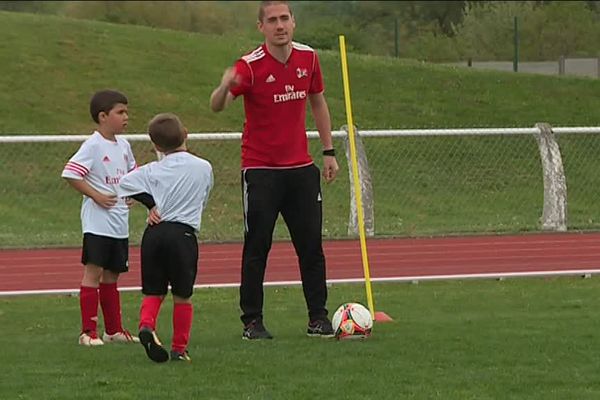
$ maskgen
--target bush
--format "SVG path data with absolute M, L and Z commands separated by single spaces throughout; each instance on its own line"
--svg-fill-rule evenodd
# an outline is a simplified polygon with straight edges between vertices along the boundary
M 600 24 L 598 24 L 598 15 L 582 1 L 566 2 L 562 1 L 554 2 L 543 6 L 532 1 L 522 2 L 511 2 L 496 1 L 492 2 L 471 3 L 465 10 L 463 22 L 454 28 L 459 52 L 465 57 L 482 60 L 509 60 L 513 58 L 514 48 L 514 17 L 518 18 L 520 59 L 533 61 L 542 60 L 556 60 L 560 55 L 569 56 L 596 56 L 600 50 Z
M 405 47 L 404 51 L 401 53 L 403 57 L 415 59 L 422 61 L 437 62 L 461 61 L 461 55 L 457 46 L 457 40 L 453 37 L 448 37 L 440 33 L 433 31 L 427 31 L 420 34 L 408 43 Z

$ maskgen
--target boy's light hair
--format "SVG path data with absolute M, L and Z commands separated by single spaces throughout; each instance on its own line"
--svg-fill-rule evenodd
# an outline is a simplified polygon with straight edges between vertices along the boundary
M 161 113 L 152 118 L 148 126 L 148 132 L 152 141 L 161 151 L 166 152 L 176 149 L 184 143 L 185 137 L 185 129 L 179 118 L 174 113 Z
M 291 8 L 288 1 L 261 1 L 259 8 L 258 17 L 258 21 L 262 23 L 265 13 L 265 8 L 269 6 L 274 5 L 282 4 L 287 5 L 290 15 L 293 15 Z

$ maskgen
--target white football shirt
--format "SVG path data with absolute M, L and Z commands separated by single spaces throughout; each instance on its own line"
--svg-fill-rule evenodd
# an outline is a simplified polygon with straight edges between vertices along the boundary
M 109 195 L 118 195 L 118 185 L 121 178 L 128 172 L 136 168 L 136 163 L 129 143 L 124 139 L 117 136 L 115 141 L 106 139 L 96 130 L 81 146 L 77 152 L 72 156 L 65 166 L 62 172 L 62 178 L 84 180 L 97 191 Z M 129 233 L 128 220 L 129 211 L 124 198 L 119 198 L 116 205 L 107 210 L 96 203 L 88 196 L 84 195 L 81 209 L 82 233 L 89 233 L 116 238 L 128 238 Z
M 147 193 L 153 196 L 158 211 L 162 221 L 177 222 L 187 224 L 199 232 L 201 224 L 201 215 L 206 206 L 210 191 L 213 185 L 213 175 L 211 163 L 185 151 L 168 154 L 160 160 L 144 165 L 122 177 L 119 184 L 121 196 L 130 196 L 142 193 Z

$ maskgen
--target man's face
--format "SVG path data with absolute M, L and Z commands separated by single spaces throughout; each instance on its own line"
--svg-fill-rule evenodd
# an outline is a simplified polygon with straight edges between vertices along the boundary
M 264 16 L 262 20 L 258 22 L 258 28 L 263 34 L 267 43 L 276 46 L 284 46 L 289 44 L 292 40 L 295 27 L 295 21 L 290 12 L 289 7 L 285 4 L 274 4 L 264 8 Z

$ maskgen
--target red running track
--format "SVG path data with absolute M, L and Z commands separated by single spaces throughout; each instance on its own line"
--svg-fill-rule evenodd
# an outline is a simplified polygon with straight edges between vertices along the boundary
M 600 273 L 600 233 L 545 233 L 513 236 L 479 236 L 432 238 L 368 239 L 367 246 L 372 280 L 394 280 L 499 276 L 515 276 L 531 274 L 554 274 L 583 272 Z M 33 250 L 0 250 L 0 295 L 21 291 L 70 290 L 78 288 L 82 274 L 80 262 L 80 249 L 37 249 Z M 201 244 L 197 286 L 238 286 L 240 277 L 241 243 L 229 244 Z M 364 277 L 359 240 L 341 240 L 337 241 L 325 241 L 324 246 L 328 268 L 328 280 L 359 280 Z M 265 280 L 271 283 L 300 281 L 297 262 L 293 248 L 289 242 L 276 242 L 271 251 Z M 119 287 L 124 288 L 140 287 L 140 263 L 139 248 L 132 247 L 130 253 L 130 272 L 122 275 Z

